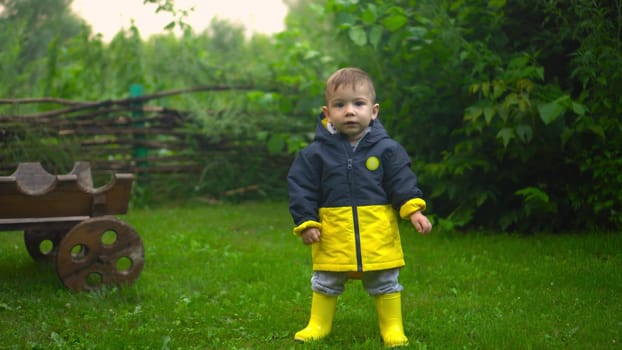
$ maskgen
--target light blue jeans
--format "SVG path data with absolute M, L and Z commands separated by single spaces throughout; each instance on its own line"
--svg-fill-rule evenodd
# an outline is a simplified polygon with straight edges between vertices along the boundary
M 364 287 L 369 295 L 373 296 L 400 292 L 403 290 L 403 286 L 399 284 L 398 280 L 399 274 L 399 268 L 384 270 L 363 272 L 361 279 Z M 347 272 L 314 271 L 311 280 L 311 286 L 313 291 L 327 295 L 333 296 L 337 296 L 343 293 L 345 289 L 345 284 L 349 278 Z

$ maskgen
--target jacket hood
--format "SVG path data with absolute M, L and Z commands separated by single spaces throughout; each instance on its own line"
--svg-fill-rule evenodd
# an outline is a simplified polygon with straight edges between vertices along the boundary
M 328 120 L 324 114 L 320 113 L 318 118 L 318 122 L 316 126 L 315 135 L 314 140 L 329 143 L 338 142 L 345 138 L 343 135 L 329 131 Z M 370 143 L 375 143 L 385 138 L 390 138 L 388 133 L 380 121 L 379 117 L 370 123 L 370 130 L 368 134 L 364 136 L 361 142 Z

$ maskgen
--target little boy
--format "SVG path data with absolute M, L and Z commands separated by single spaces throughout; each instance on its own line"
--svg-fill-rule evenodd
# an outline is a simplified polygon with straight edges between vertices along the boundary
M 296 333 L 294 339 L 307 342 L 327 337 L 331 330 L 337 298 L 344 290 L 348 278 L 360 278 L 366 291 L 375 298 L 381 335 L 386 347 L 404 346 L 409 343 L 403 329 L 401 310 L 401 292 L 403 288 L 398 281 L 399 269 L 405 265 L 395 209 L 403 219 L 409 219 L 417 231 L 423 234 L 429 233 L 432 227 L 430 221 L 421 213 L 427 206 L 417 185 L 417 179 L 410 167 L 410 160 L 403 147 L 390 137 L 377 118 L 379 109 L 372 80 L 365 71 L 355 68 L 344 68 L 335 72 L 327 81 L 324 106 L 317 127 L 314 141 L 300 153 L 291 166 L 288 176 L 289 207 L 295 226 L 294 233 L 300 235 L 304 244 L 311 245 L 313 266 L 311 315 L 307 327 Z

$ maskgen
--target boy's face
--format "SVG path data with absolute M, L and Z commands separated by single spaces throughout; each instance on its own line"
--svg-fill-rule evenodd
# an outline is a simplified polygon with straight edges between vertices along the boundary
M 351 142 L 358 141 L 364 134 L 371 121 L 376 119 L 379 111 L 379 105 L 372 100 L 371 93 L 369 86 L 363 83 L 355 86 L 349 85 L 342 85 L 328 96 L 327 106 L 323 106 L 322 110 L 324 114 L 338 132 L 346 135 Z

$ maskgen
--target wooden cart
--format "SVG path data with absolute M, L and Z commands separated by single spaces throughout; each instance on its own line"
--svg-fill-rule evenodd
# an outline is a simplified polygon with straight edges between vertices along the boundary
M 70 173 L 63 175 L 51 175 L 37 162 L 19 163 L 16 171 L 11 176 L 0 176 L 0 231 L 23 231 L 26 250 L 35 261 L 53 263 L 60 279 L 65 286 L 75 291 L 92 291 L 107 285 L 131 284 L 137 279 L 144 265 L 144 248 L 140 237 L 131 226 L 114 216 L 127 212 L 133 178 L 133 174 L 114 174 L 108 184 L 98 188 L 93 187 L 90 164 L 86 162 L 76 162 Z

